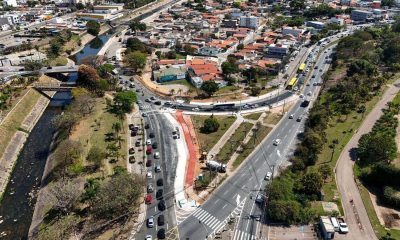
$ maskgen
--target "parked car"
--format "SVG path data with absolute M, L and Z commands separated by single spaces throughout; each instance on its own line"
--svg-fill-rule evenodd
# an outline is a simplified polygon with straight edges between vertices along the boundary
M 163 226 L 165 223 L 164 219 L 164 215 L 159 215 L 158 218 L 158 224 L 159 226 Z
M 155 217 L 151 216 L 147 219 L 147 225 L 149 228 L 153 228 L 154 226 L 154 218 Z
M 159 152 L 155 152 L 154 154 L 154 158 L 157 159 L 161 158 L 160 157 L 160 156 Z
M 158 207 L 159 211 L 164 211 L 166 208 L 165 201 L 164 200 L 160 200 L 159 204 L 158 202 Z
M 135 153 L 135 149 L 132 147 L 130 148 L 129 149 L 129 154 L 134 154 Z
M 165 239 L 165 230 L 166 229 L 162 228 L 158 230 L 157 235 L 158 239 Z
M 157 173 L 161 172 L 161 166 L 160 165 L 156 165 L 155 170 L 156 174 Z
M 155 135 L 152 131 L 149 135 L 150 138 L 154 138 L 155 136 Z
M 271 180 L 272 176 L 272 172 L 267 172 L 266 177 L 265 175 L 264 180 L 268 180 L 267 181 Z
M 137 140 L 135 143 L 136 148 L 137 147 L 140 147 L 141 145 L 141 141 Z
M 149 123 L 146 123 L 145 125 L 145 129 L 149 129 L 150 127 Z
M 158 147 L 158 143 L 157 142 L 153 142 L 152 147 L 154 148 L 152 149 L 157 149 Z
M 147 187 L 147 193 L 152 193 L 154 190 L 153 184 L 151 183 L 149 183 Z
M 157 186 L 163 186 L 163 179 L 161 178 L 157 180 Z
M 148 155 L 152 153 L 152 147 L 151 146 L 147 146 L 146 153 L 147 155 L 148 153 Z
M 147 139 L 146 141 L 146 145 L 151 145 L 152 144 L 151 139 Z
M 152 195 L 150 194 L 148 194 L 145 199 L 146 204 L 151 204 L 152 202 Z
M 148 167 L 152 166 L 152 160 L 150 159 L 149 158 L 146 162 L 146 167 Z
M 131 155 L 133 156 L 129 156 L 129 163 L 131 163 L 131 164 L 136 162 L 135 157 L 136 156 Z
M 156 196 L 157 200 L 159 200 L 163 199 L 163 189 L 159 189 L 158 191 L 157 189 Z
M 148 171 L 146 175 L 148 179 L 152 179 L 152 172 L 150 171 Z

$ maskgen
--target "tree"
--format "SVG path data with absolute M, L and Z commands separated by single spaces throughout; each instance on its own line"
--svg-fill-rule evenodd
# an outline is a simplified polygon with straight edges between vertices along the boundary
M 170 51 L 165 54 L 166 58 L 171 59 L 176 59 L 176 52 L 174 51 Z
M 51 41 L 50 43 L 50 47 L 48 51 L 48 52 L 51 57 L 56 57 L 60 55 L 61 48 L 62 48 L 61 44 L 57 41 Z
M 228 61 L 226 61 L 222 63 L 221 68 L 224 76 L 228 76 L 235 73 L 239 72 L 239 70 L 238 65 L 234 62 Z
M 90 34 L 94 36 L 97 36 L 99 34 L 100 30 L 100 25 L 97 21 L 91 20 L 89 20 L 86 25 L 87 31 Z
M 210 133 L 212 133 L 218 131 L 220 125 L 217 119 L 212 115 L 209 118 L 205 119 L 204 123 L 201 129 L 201 132 L 209 134 Z
M 127 43 L 126 45 L 129 51 L 129 52 L 133 52 L 138 51 L 144 53 L 150 54 L 151 52 L 151 48 L 146 45 L 146 44 L 142 42 L 137 38 L 128 38 Z
M 217 83 L 214 81 L 208 81 L 204 82 L 201 86 L 201 90 L 205 91 L 209 96 L 212 96 L 217 90 L 218 92 L 219 87 Z
M 52 204 L 52 209 L 64 215 L 69 213 L 69 212 L 77 201 L 81 195 L 82 191 L 81 187 L 79 185 L 79 180 L 64 179 L 60 179 L 62 180 L 57 181 L 48 188 L 47 196 L 48 200 L 46 202 Z
M 358 59 L 353 62 L 350 65 L 347 71 L 347 75 L 350 76 L 352 76 L 356 74 L 365 74 L 369 76 L 376 75 L 377 73 L 377 67 L 369 62 L 369 61 L 362 59 Z
M 291 224 L 296 223 L 300 221 L 300 214 L 301 206 L 298 202 L 291 200 L 271 200 L 267 209 L 269 218 L 274 221 L 278 222 L 282 222 L 287 224 Z
M 125 65 L 131 68 L 136 72 L 137 72 L 145 67 L 147 58 L 147 55 L 144 53 L 137 51 L 136 51 L 126 54 L 124 60 Z
M 82 64 L 79 66 L 78 73 L 77 84 L 85 87 L 90 91 L 94 92 L 98 86 L 100 79 L 100 77 L 97 72 L 94 68 L 87 65 Z
M 382 162 L 389 162 L 397 157 L 397 148 L 396 143 L 393 137 L 387 134 L 378 132 L 376 133 L 372 133 L 364 134 L 360 139 L 358 145 L 357 153 L 361 164 L 368 164 Z
M 303 10 L 305 9 L 305 4 L 304 0 L 292 0 L 289 5 L 290 5 L 291 8 L 296 11 Z
M 87 161 L 91 162 L 95 167 L 96 169 L 100 168 L 103 164 L 103 161 L 106 157 L 106 152 L 103 151 L 103 150 L 96 146 L 92 146 L 94 147 L 91 147 L 87 156 Z
M 126 214 L 130 214 L 137 210 L 137 206 L 141 203 L 139 201 L 141 196 L 143 187 L 145 183 L 141 177 L 135 174 L 120 173 L 120 174 L 114 175 L 102 184 L 98 192 L 91 202 L 91 211 L 96 219 L 112 219 L 121 215 Z
M 105 78 L 109 76 L 115 68 L 112 64 L 109 64 L 108 63 L 100 65 L 97 69 L 98 74 L 103 78 Z
M 74 100 L 72 104 L 74 110 L 75 109 L 78 111 L 80 115 L 84 116 L 88 114 L 92 113 L 95 106 L 96 100 L 89 95 L 81 95 L 77 96 L 74 96 Z
M 197 50 L 190 45 L 185 45 L 184 47 L 184 51 L 188 54 L 194 54 L 196 51 Z
M 115 122 L 114 124 L 113 122 L 112 128 L 114 131 L 116 136 L 118 137 L 119 134 L 122 128 L 120 122 Z
M 396 5 L 396 1 L 394 0 L 383 0 L 381 1 L 382 5 L 382 6 L 386 6 L 390 8 Z
M 315 171 L 309 171 L 311 172 L 307 172 L 301 179 L 301 182 L 303 186 L 303 189 L 304 193 L 312 195 L 313 194 L 318 194 L 322 186 L 323 182 L 322 178 L 320 173 Z
M 255 87 L 251 87 L 250 90 L 250 95 L 253 96 L 258 96 L 261 92 L 261 88 L 256 86 Z
M 52 121 L 52 123 L 58 130 L 62 131 L 64 130 L 68 134 L 70 133 L 73 127 L 76 123 L 78 121 L 78 117 L 77 114 L 69 112 L 64 112 L 64 114 L 60 114 L 55 117 Z
M 130 23 L 129 24 L 130 29 L 131 29 L 136 35 L 138 30 L 141 31 L 145 31 L 147 27 L 146 24 L 141 22 L 137 20 L 135 20 Z
M 324 182 L 329 178 L 332 173 L 332 167 L 328 164 L 324 164 L 319 167 L 319 171 L 324 181 Z
M 116 108 L 118 110 L 124 113 L 129 113 L 133 107 L 134 102 L 136 102 L 137 98 L 136 94 L 134 92 L 130 91 L 123 91 L 115 94 L 114 101 L 114 105 Z
M 240 43 L 239 45 L 238 43 L 237 50 L 242 50 L 244 48 L 244 44 L 243 43 Z

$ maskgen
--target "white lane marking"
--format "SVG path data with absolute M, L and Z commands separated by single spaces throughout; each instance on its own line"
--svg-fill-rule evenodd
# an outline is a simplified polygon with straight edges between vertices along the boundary
M 278 157 L 281 157 L 280 151 L 278 149 L 277 152 Z
M 236 199 L 236 204 L 239 205 L 240 203 L 240 196 L 238 193 Z
M 228 204 L 223 204 L 225 205 L 221 208 L 224 209 L 227 205 Z

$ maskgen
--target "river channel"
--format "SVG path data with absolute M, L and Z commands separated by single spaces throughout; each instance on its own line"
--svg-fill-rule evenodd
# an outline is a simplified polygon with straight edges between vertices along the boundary
M 39 190 L 43 173 L 50 150 L 51 142 L 56 130 L 51 123 L 55 116 L 62 112 L 62 108 L 70 103 L 71 99 L 71 94 L 67 92 L 59 92 L 54 95 L 53 99 L 48 106 L 31 132 L 19 156 L 0 205 L 0 239 L 8 239 L 12 240 L 27 239 L 30 226 L 36 201 L 37 194 Z M 86 58 L 97 54 L 111 35 L 105 34 L 91 41 L 78 53 L 74 56 L 74 60 L 79 64 Z M 68 81 L 76 81 L 77 73 L 68 75 Z

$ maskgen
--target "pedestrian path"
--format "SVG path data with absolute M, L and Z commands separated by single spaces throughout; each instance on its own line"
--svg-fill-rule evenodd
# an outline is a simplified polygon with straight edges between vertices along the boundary
M 232 240 L 255 240 L 256 238 L 256 236 L 246 232 L 244 232 L 240 230 L 236 229 L 234 232 L 234 234 Z

